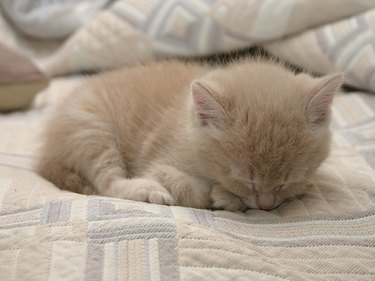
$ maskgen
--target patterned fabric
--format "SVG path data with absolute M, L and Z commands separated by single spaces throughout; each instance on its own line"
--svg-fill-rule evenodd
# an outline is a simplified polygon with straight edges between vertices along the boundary
M 149 0 L 80 1 L 76 0 L 54 1 L 28 1 L 8 0 L 3 2 L 4 12 L 12 22 L 0 17 L 0 40 L 12 47 L 20 50 L 32 58 L 46 74 L 50 76 L 83 70 L 105 68 L 148 60 L 155 57 L 205 55 L 247 47 L 259 43 L 272 53 L 298 65 L 322 73 L 343 70 L 347 73 L 345 78 L 347 83 L 358 88 L 375 91 L 375 0 L 290 0 L 286 1 L 272 0 L 254 0 L 250 1 L 236 0 L 169 0 L 165 1 Z M 43 40 L 38 41 L 38 37 L 58 38 L 64 35 L 68 37 L 53 41 Z M 16 26 L 35 38 L 26 37 L 11 26 Z M 53 24 L 43 24 L 48 17 L 54 16 Z M 30 15 L 30 17 L 20 17 L 18 13 Z M 62 11 L 69 11 L 64 19 Z
M 375 8 L 361 15 L 347 19 L 302 33 L 302 34 L 267 44 L 264 45 L 270 52 L 283 58 L 288 61 L 320 73 L 331 72 L 341 70 L 346 70 L 345 75 L 345 82 L 358 88 L 375 91 Z
M 334 130 L 333 149 L 331 156 L 322 167 L 305 196 L 285 203 L 271 212 L 250 209 L 244 213 L 235 213 L 166 206 L 94 196 L 85 196 L 60 190 L 33 173 L 33 164 L 38 156 L 39 137 L 43 125 L 56 100 L 78 81 L 62 80 L 53 81 L 50 88 L 40 97 L 39 103 L 48 104 L 43 110 L 39 109 L 0 116 L 0 280 L 159 280 L 375 280 L 375 97 L 361 93 L 343 94 L 336 98 L 333 112 L 334 118 L 333 126 Z
M 50 39 L 62 38 L 72 33 L 101 9 L 109 0 L 45 0 L 41 1 L 37 0 L 30 0 L 26 1 L 22 0 L 2 0 L 0 3 L 0 8 L 2 8 L 4 13 L 10 21 L 13 24 L 20 30 L 27 35 L 39 38 Z

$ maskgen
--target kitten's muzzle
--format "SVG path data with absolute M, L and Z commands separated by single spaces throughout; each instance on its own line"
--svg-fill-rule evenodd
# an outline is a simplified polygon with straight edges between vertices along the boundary
M 257 192 L 256 197 L 256 204 L 259 209 L 264 210 L 268 210 L 266 211 L 272 210 L 275 206 L 275 196 L 273 193 L 265 192 Z

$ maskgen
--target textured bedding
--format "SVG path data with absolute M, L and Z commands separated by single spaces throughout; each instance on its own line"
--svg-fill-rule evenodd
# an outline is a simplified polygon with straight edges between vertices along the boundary
M 2 0 L 0 6 L 0 41 L 26 55 L 48 76 L 52 76 L 79 71 L 111 67 L 168 56 L 192 56 L 207 55 L 257 45 L 261 45 L 273 54 L 297 65 L 317 72 L 321 74 L 341 70 L 346 71 L 345 82 L 361 89 L 375 91 L 375 0 L 286 0 L 167 0 L 163 1 L 149 0 L 62 0 L 58 1 L 18 0 Z
M 60 190 L 33 173 L 42 126 L 57 100 L 80 80 L 74 79 L 54 80 L 49 88 L 39 96 L 34 109 L 0 116 L 0 280 L 230 280 L 375 280 L 375 97 L 364 93 L 341 94 L 335 100 L 333 115 L 334 140 L 331 156 L 322 167 L 305 196 L 285 203 L 273 211 L 248 210 L 244 213 L 234 213 L 165 206 L 94 196 L 85 196 Z
M 375 96 L 364 92 L 341 94 L 335 99 L 332 128 L 334 132 L 331 156 L 322 167 L 305 195 L 285 203 L 274 211 L 247 210 L 244 214 L 165 206 L 94 196 L 85 196 L 60 190 L 34 173 L 33 166 L 37 158 L 41 129 L 54 105 L 80 78 L 54 78 L 48 88 L 38 96 L 31 110 L 0 115 L 0 280 L 217 280 L 375 280 Z M 345 71 L 345 84 L 375 93 L 375 0 L 251 0 L 167 0 L 76 0 L 44 1 L 0 0 L 0 45 L 27 59 L 43 75 L 51 77 L 79 71 L 104 69 L 162 57 L 207 55 L 260 45 L 268 51 L 298 66 L 323 74 L 335 71 Z M 9 74 L 9 67 L 0 59 L 0 73 Z M 20 72 L 14 76 L 19 82 L 33 74 L 30 70 L 23 78 Z M 5 88 L 6 95 L 13 95 L 9 90 Z

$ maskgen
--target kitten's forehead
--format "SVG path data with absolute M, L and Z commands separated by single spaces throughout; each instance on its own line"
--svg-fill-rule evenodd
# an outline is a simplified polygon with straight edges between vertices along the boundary
M 302 177 L 309 171 L 316 168 L 328 155 L 329 147 L 329 133 L 318 138 L 308 131 L 301 129 L 300 131 L 291 129 L 289 133 L 277 132 L 277 128 L 272 135 L 265 133 L 260 127 L 259 130 L 247 135 L 237 135 L 233 134 L 231 137 L 237 140 L 238 155 L 243 155 L 238 157 L 243 171 L 250 177 L 257 181 L 261 181 L 264 185 L 271 185 L 275 184 L 274 179 L 277 183 L 283 180 L 293 180 L 296 178 Z M 242 145 L 238 140 L 242 137 Z
M 274 122 L 256 122 L 253 124 L 238 124 L 239 127 L 233 129 L 227 136 L 236 141 L 231 146 L 237 150 L 236 154 L 241 163 L 242 168 L 247 172 L 249 176 L 257 176 L 261 178 L 267 178 L 278 179 L 287 176 L 290 171 L 295 169 L 300 165 L 304 166 L 306 161 L 308 161 L 308 154 L 313 152 L 319 145 L 315 138 L 310 131 L 302 126 L 296 126 L 292 123 L 288 124 L 278 123 L 276 119 Z

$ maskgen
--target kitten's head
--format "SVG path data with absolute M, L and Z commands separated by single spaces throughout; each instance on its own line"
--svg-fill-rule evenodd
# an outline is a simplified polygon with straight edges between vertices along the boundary
M 319 78 L 313 78 L 306 74 L 296 75 L 282 66 L 264 62 L 254 62 L 234 65 L 222 70 L 215 70 L 204 77 L 193 82 L 191 86 L 191 107 L 194 135 L 201 162 L 200 168 L 203 173 L 220 184 L 229 191 L 239 196 L 248 207 L 269 210 L 278 206 L 287 198 L 303 193 L 308 180 L 328 155 L 330 142 L 330 107 L 334 96 L 341 84 L 342 74 L 335 74 Z

